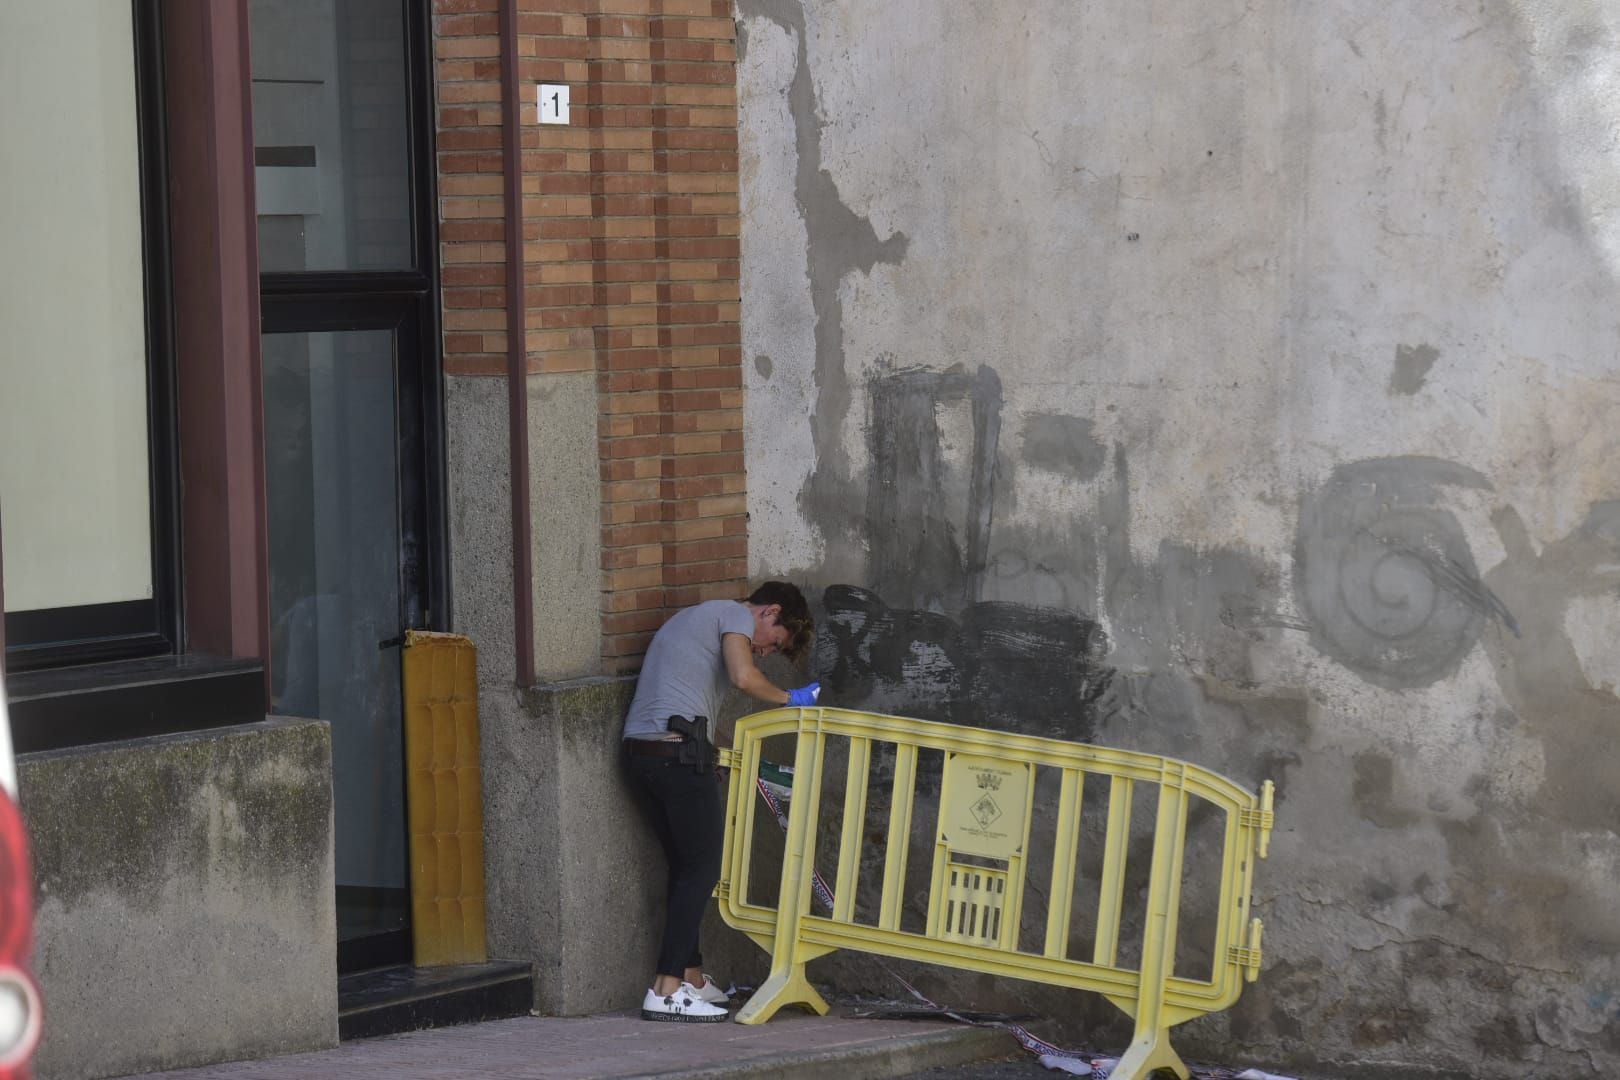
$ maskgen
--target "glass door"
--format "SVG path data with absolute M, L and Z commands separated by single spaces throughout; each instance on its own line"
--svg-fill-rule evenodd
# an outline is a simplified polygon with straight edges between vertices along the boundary
M 339 972 L 409 962 L 409 905 L 400 654 L 405 629 L 445 629 L 441 368 L 437 348 L 430 107 L 427 99 L 426 0 L 250 0 L 262 318 L 262 359 L 270 586 L 272 712 L 327 720 L 332 731 Z
M 338 937 L 347 954 L 363 939 L 374 939 L 362 951 L 397 953 L 409 919 L 398 638 L 408 626 L 420 625 L 425 604 L 419 574 L 403 555 L 402 537 L 421 529 L 420 508 L 402 493 L 416 484 L 400 467 L 401 360 L 411 361 L 397 326 L 355 330 L 270 332 L 262 339 L 270 581 L 272 712 L 328 720 L 332 738 Z M 279 309 L 278 325 L 298 325 L 291 310 Z

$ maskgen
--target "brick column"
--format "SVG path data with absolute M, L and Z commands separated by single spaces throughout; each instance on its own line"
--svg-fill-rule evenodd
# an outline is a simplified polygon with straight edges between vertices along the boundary
M 740 596 L 746 587 L 746 483 L 743 456 L 734 23 L 729 0 L 517 0 L 523 104 L 524 347 L 530 375 L 594 372 L 597 387 L 602 589 L 600 671 L 615 672 L 637 667 L 651 634 L 674 609 L 706 598 Z M 452 375 L 503 375 L 505 336 L 498 15 L 498 0 L 435 0 L 446 369 Z M 535 86 L 545 81 L 571 88 L 570 125 L 538 125 Z M 537 604 L 535 623 L 544 625 L 548 613 Z
M 446 374 L 490 376 L 503 375 L 506 351 L 503 246 L 505 211 L 502 195 L 500 48 L 496 0 L 435 0 L 434 43 L 437 119 L 440 268 Z

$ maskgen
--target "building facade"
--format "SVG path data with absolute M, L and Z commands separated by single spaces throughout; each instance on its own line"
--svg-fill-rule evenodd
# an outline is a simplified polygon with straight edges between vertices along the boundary
M 37 967 L 49 1010 L 41 1076 L 113 1075 L 332 1045 L 352 972 L 410 963 L 398 642 L 405 629 L 455 630 L 478 645 L 488 953 L 524 968 L 523 1005 L 546 1014 L 618 1009 L 640 992 L 655 948 L 658 852 L 625 802 L 615 752 L 640 653 L 670 611 L 775 576 L 809 586 L 821 633 L 809 667 L 829 703 L 1165 753 L 1278 789 L 1278 826 L 1255 900 L 1267 923 L 1265 971 L 1236 1007 L 1177 1036 L 1191 1055 L 1353 1075 L 1608 1075 L 1620 1070 L 1615 637 L 1620 636 L 1615 291 L 1617 12 L 1610 3 L 1371 4 L 707 0 L 64 0 L 0 13 L 6 264 L 0 296 L 0 468 L 7 675 L 39 882 Z M 915 971 L 936 1000 L 1040 1014 L 1074 1040 L 1115 1033 L 1108 1007 L 1029 985 Z M 893 992 L 870 965 L 834 955 L 811 972 L 841 990 Z M 747 977 L 761 960 L 751 943 L 716 933 L 714 959 Z M 1183 934 L 1207 933 L 1192 889 Z

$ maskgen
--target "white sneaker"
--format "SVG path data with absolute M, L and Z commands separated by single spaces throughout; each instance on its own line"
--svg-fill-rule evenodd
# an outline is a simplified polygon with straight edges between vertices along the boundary
M 642 1019 L 655 1021 L 697 1023 L 711 1023 L 727 1021 L 729 1015 L 726 1009 L 710 1004 L 702 999 L 698 990 L 684 981 L 679 988 L 670 995 L 660 996 L 651 988 L 645 994 L 641 1012 Z
M 730 1000 L 729 995 L 716 984 L 708 974 L 704 973 L 702 977 L 702 984 L 693 988 L 698 996 L 704 1001 L 712 1005 L 723 1006 L 728 1004 Z M 691 983 L 683 984 L 690 987 Z

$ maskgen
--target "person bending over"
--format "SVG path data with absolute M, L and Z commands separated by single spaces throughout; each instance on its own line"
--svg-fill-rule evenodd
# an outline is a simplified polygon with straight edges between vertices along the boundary
M 768 705 L 813 706 L 819 694 L 819 683 L 790 691 L 777 687 L 757 667 L 754 659 L 778 653 L 795 660 L 809 647 L 814 625 L 805 598 L 794 584 L 772 581 L 762 584 L 744 601 L 712 600 L 682 610 L 665 623 L 650 643 L 623 731 L 628 774 L 668 860 L 665 921 L 653 983 L 644 996 L 642 1018 L 661 1021 L 714 1022 L 726 1020 L 728 997 L 703 971 L 697 936 L 705 906 L 719 878 L 724 830 L 725 797 L 705 736 L 731 686 Z

